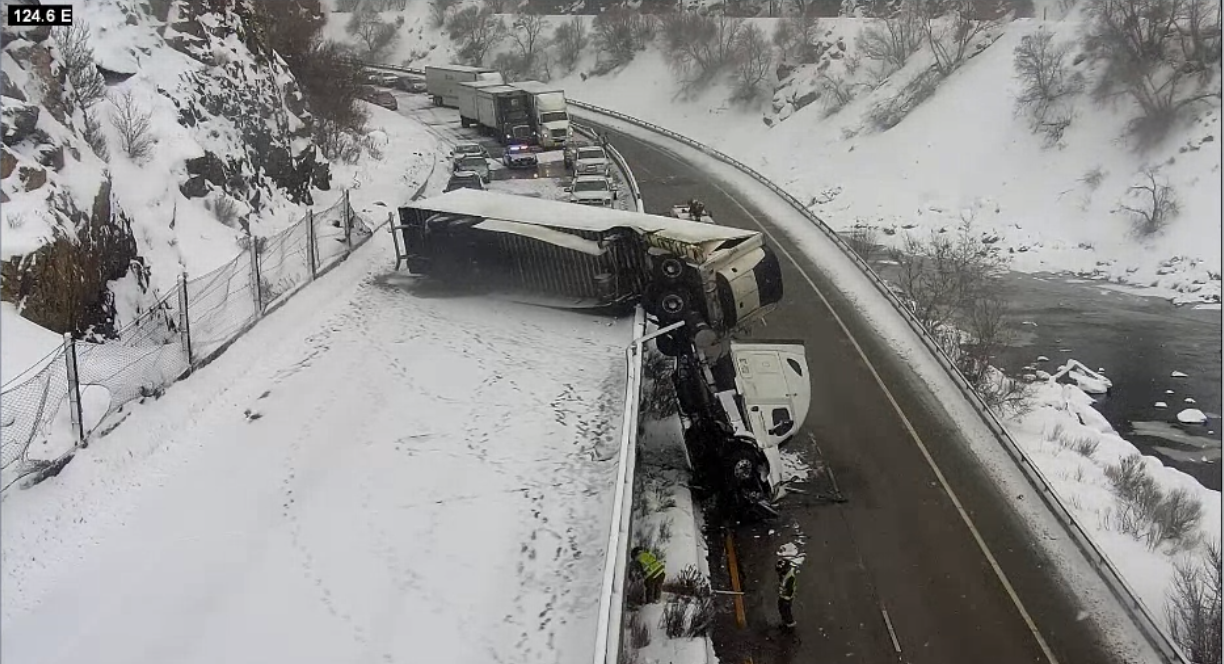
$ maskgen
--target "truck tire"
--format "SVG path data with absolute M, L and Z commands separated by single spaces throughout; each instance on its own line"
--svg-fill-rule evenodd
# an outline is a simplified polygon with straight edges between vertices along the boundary
M 671 254 L 665 254 L 654 259 L 656 264 L 656 276 L 662 283 L 671 284 L 679 282 L 684 275 L 687 265 L 681 258 Z
M 675 357 L 680 355 L 682 349 L 680 343 L 676 339 L 673 334 L 669 333 L 660 336 L 655 339 L 656 348 L 659 353 L 667 357 Z
M 468 128 L 472 125 L 469 119 L 462 116 L 460 118 L 461 128 Z
M 668 325 L 683 320 L 685 316 L 691 309 L 691 297 L 687 289 L 676 287 L 664 287 L 657 290 L 652 302 L 656 317 L 662 325 Z

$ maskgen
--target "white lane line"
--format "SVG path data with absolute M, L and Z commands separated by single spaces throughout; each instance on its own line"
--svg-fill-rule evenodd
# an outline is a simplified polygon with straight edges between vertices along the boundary
M 709 180 L 710 184 L 735 204 L 771 241 L 776 249 L 785 255 L 820 299 L 854 347 L 918 448 L 968 529 L 1033 636 L 1049 664 L 1060 664 L 1052 651 L 980 533 L 930 453 L 927 447 L 855 337 L 832 306 L 830 302 L 792 254 L 777 239 L 762 222 L 739 201 L 715 181 Z M 666 151 L 639 139 L 633 139 L 645 146 L 687 167 L 692 167 Z
M 886 608 L 881 604 L 879 607 L 893 646 L 895 651 L 898 655 L 901 654 L 902 650 L 898 641 L 893 625 Z

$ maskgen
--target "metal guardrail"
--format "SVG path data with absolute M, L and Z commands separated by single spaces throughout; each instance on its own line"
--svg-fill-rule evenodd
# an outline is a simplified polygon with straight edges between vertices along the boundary
M 678 141 L 737 169 L 765 186 L 784 200 L 813 224 L 867 275 L 873 285 L 896 309 L 953 381 L 986 426 L 991 430 L 1047 506 L 1065 529 L 1154 649 L 1158 652 L 1165 664 L 1192 664 L 1122 576 L 1117 567 L 1094 542 L 1075 516 L 1063 505 L 1045 475 L 1032 461 L 964 377 L 947 354 L 876 271 L 854 251 L 836 232 L 792 195 L 752 168 L 718 150 L 660 126 L 615 111 L 572 99 L 567 99 L 568 105 L 596 114 L 617 119 Z M 361 63 L 367 67 L 423 75 L 420 69 Z M 616 659 L 600 660 L 601 653 L 597 652 L 596 663 L 616 664 Z M 635 181 L 632 185 L 640 205 L 641 200 Z M 601 613 L 600 624 L 607 627 L 607 618 Z M 601 598 L 601 612 L 607 599 Z
M 1031 460 L 957 368 L 945 351 L 922 326 L 912 312 L 869 264 L 865 261 L 830 227 L 793 196 L 749 166 L 715 149 L 660 126 L 608 109 L 570 99 L 569 105 L 597 114 L 608 116 L 671 138 L 738 169 L 764 185 L 802 214 L 814 225 L 865 273 L 876 288 L 897 310 L 958 387 L 966 399 L 1016 463 L 1047 506 L 1058 519 L 1149 642 L 1167 664 L 1192 664 L 1122 576 L 1116 566 L 1094 542 L 1076 518 L 1061 502 L 1045 475 Z

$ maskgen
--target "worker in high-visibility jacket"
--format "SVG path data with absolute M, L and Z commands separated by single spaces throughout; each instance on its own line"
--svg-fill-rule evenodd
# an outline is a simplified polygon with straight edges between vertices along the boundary
M 795 566 L 789 559 L 779 559 L 775 567 L 779 577 L 778 598 L 778 607 L 783 627 L 788 630 L 793 629 L 796 625 L 793 614 L 793 600 L 795 595 L 797 570 Z
M 662 587 L 665 577 L 665 564 L 649 550 L 640 546 L 634 548 L 631 553 L 634 560 L 637 564 L 645 582 L 646 596 L 645 601 L 649 604 L 661 600 Z

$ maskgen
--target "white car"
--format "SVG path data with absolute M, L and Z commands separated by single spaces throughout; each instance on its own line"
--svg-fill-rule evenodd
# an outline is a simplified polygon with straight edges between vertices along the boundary
M 565 189 L 570 194 L 569 201 L 573 203 L 606 207 L 612 207 L 614 201 L 618 199 L 618 192 L 604 175 L 588 175 L 575 177 L 570 186 Z
M 454 166 L 454 172 L 465 171 L 469 171 L 477 173 L 487 183 L 490 179 L 490 168 L 485 157 L 477 155 L 466 155 L 456 160 Z
M 458 162 L 464 157 L 473 155 L 485 158 L 489 158 L 489 154 L 486 148 L 476 143 L 460 143 L 455 146 L 451 153 L 451 158 L 453 162 Z
M 512 145 L 505 148 L 503 156 L 503 163 L 509 168 L 534 168 L 538 166 L 538 158 L 535 153 L 531 151 L 530 147 L 525 145 Z
M 575 176 L 590 175 L 610 176 L 610 164 L 604 149 L 598 146 L 583 146 L 576 149 L 573 160 L 573 167 Z

